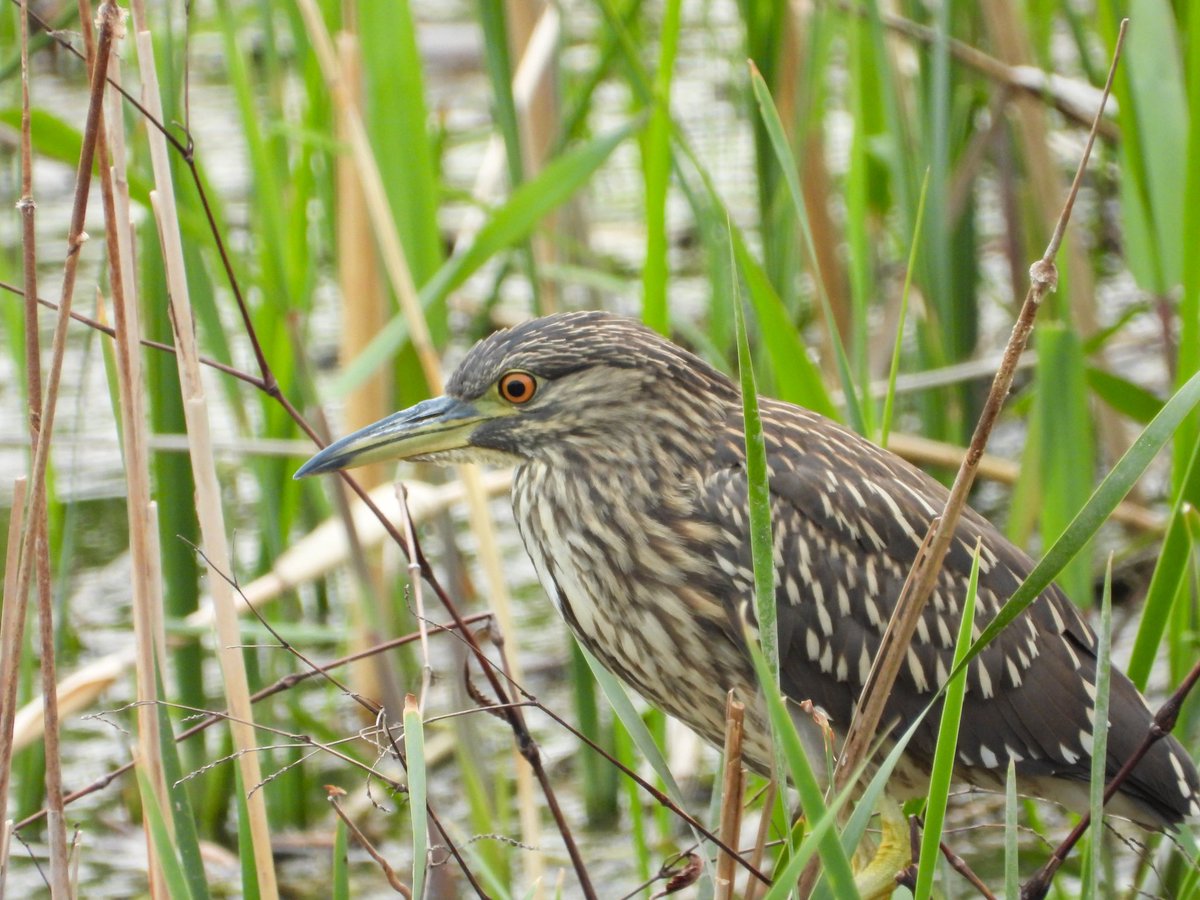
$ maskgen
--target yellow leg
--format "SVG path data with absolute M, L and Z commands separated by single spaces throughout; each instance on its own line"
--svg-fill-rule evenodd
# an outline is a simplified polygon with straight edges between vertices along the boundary
M 879 845 L 870 859 L 864 860 L 861 867 L 857 866 L 862 849 L 856 855 L 856 869 L 855 882 L 859 893 L 864 900 L 877 900 L 890 897 L 896 886 L 895 876 L 911 864 L 912 858 L 908 823 L 897 803 L 885 794 L 879 802 L 879 810 L 882 834 Z

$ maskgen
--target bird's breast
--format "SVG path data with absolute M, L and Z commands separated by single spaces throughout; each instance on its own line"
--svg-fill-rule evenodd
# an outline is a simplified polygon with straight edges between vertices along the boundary
M 744 699 L 754 696 L 753 676 L 743 652 L 730 639 L 723 605 L 713 591 L 713 574 L 695 552 L 682 545 L 681 531 L 667 522 L 660 509 L 648 516 L 645 503 L 661 503 L 660 498 L 643 498 L 617 479 L 581 477 L 579 472 L 561 473 L 550 467 L 532 464 L 521 468 L 514 479 L 513 508 L 519 531 L 543 588 L 578 639 L 601 663 L 654 704 L 693 727 L 706 739 L 719 744 L 723 735 L 725 693 L 734 687 Z

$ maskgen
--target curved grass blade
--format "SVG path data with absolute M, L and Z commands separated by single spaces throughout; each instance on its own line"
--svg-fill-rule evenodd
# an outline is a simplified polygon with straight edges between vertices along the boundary
M 840 799 L 827 806 L 794 723 L 777 686 L 771 681 L 772 675 L 759 645 L 752 632 L 747 627 L 745 637 L 766 704 L 774 734 L 806 818 L 811 823 L 810 832 L 784 870 L 796 869 L 790 880 L 783 876 L 777 876 L 771 889 L 763 900 L 774 900 L 785 897 L 792 888 L 805 862 L 797 862 L 800 851 L 808 844 L 819 851 L 825 874 L 835 897 L 850 898 L 858 896 L 849 859 L 834 828 L 838 811 L 845 799 Z M 811 856 L 811 849 L 804 860 Z
M 603 666 L 585 646 L 577 642 L 578 647 L 615 714 L 642 755 L 662 781 L 668 796 L 678 805 L 685 807 L 687 803 L 682 792 L 672 774 L 665 758 L 642 718 L 634 707 L 621 683 Z M 707 854 L 700 854 L 704 862 L 706 880 L 712 882 L 714 875 L 712 864 Z M 705 841 L 702 835 L 693 829 L 693 835 L 698 845 L 704 845 Z
M 1092 494 L 1088 501 L 974 643 L 963 660 L 951 671 L 951 677 L 968 664 L 1012 621 L 1026 609 L 1085 544 L 1092 538 L 1172 436 L 1183 420 L 1200 402 L 1200 372 L 1186 382 L 1164 406 L 1162 411 L 1144 430 Z
M 757 390 L 741 301 L 734 286 L 734 313 L 738 352 L 739 381 L 742 395 L 743 423 L 750 530 L 755 591 L 755 609 L 758 639 L 774 685 L 778 688 L 780 667 L 775 599 L 775 568 L 771 521 L 771 503 L 765 442 L 758 403 Z
M 751 63 L 751 81 L 762 119 L 788 188 L 805 244 L 805 248 L 814 269 L 817 292 L 835 355 L 837 367 L 845 398 L 847 414 L 851 425 L 859 434 L 865 433 L 866 419 L 854 381 L 850 366 L 825 288 L 819 276 L 814 244 L 797 175 L 797 165 L 785 135 L 767 84 L 755 66 Z
M 1127 671 L 1128 676 L 1140 689 L 1144 690 L 1170 617 L 1170 612 L 1186 575 L 1189 545 L 1184 511 L 1188 497 L 1200 494 L 1200 443 L 1194 447 L 1182 482 L 1174 500 L 1170 518 L 1140 617 L 1139 625 Z
M 930 170 L 928 166 L 922 183 L 906 268 L 892 357 L 889 369 L 888 384 L 879 430 L 879 443 L 881 447 L 887 447 L 893 413 L 895 392 L 912 280 L 913 271 L 917 263 L 917 255 L 930 179 Z
M 669 313 L 667 301 L 667 285 L 669 277 L 667 231 L 667 197 L 671 171 L 670 146 L 671 122 L 670 103 L 671 85 L 680 30 L 682 0 L 666 0 L 660 34 L 660 54 L 654 86 L 654 100 L 643 144 L 643 173 L 645 185 L 647 238 L 645 264 L 643 270 L 643 321 L 661 334 L 669 334 Z

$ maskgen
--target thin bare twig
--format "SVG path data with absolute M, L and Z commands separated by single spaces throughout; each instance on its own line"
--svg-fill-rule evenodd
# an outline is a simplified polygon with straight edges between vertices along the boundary
M 329 802 L 338 816 L 345 824 L 356 840 L 378 864 L 393 889 L 409 900 L 413 897 L 411 889 L 400 880 L 397 874 L 388 862 L 367 837 L 349 817 L 341 807 L 339 800 L 340 796 L 345 796 L 346 792 L 342 789 L 333 785 L 325 785 Z
M 419 634 L 414 632 L 309 669 L 288 674 L 256 692 L 250 700 L 255 703 L 290 689 L 305 681 L 352 663 L 419 640 Z M 116 779 L 132 770 L 135 764 L 131 761 L 98 778 L 89 784 L 68 794 L 65 799 L 67 805 L 106 787 Z M 175 736 L 175 742 L 180 743 L 228 719 L 228 711 L 207 713 L 205 718 Z M 42 809 L 15 824 L 14 831 L 25 828 L 44 818 L 46 810 Z M 491 619 L 491 613 L 483 612 L 467 616 L 465 622 L 471 625 Z M 432 633 L 454 630 L 456 626 L 451 623 L 433 625 Z M 15 566 L 9 569 L 15 573 Z

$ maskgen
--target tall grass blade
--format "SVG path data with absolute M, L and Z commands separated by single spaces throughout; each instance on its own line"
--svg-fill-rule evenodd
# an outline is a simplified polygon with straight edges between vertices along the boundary
M 679 803 L 684 803 L 684 796 L 673 776 L 656 742 L 619 681 L 600 664 L 587 648 L 580 644 L 579 648 L 606 698 L 637 748 L 655 772 L 662 780 L 671 799 Z
M 188 883 L 190 897 L 194 900 L 207 900 L 209 894 L 198 835 L 196 818 L 189 797 L 187 785 L 182 783 L 183 776 L 179 755 L 179 746 L 175 740 L 170 719 L 165 706 L 159 705 L 157 709 L 160 751 L 172 818 L 174 838 L 173 842 Z M 166 696 L 159 676 L 158 696 Z
M 1041 437 L 1038 469 L 1044 481 L 1039 507 L 1043 540 L 1050 543 L 1061 534 L 1075 512 L 1081 508 L 1091 492 L 1094 458 L 1091 418 L 1084 374 L 1084 359 L 1078 335 L 1060 322 L 1045 322 L 1038 332 L 1037 390 L 1033 410 L 1041 424 L 1038 432 Z M 1090 555 L 1086 543 L 1057 576 L 1058 584 L 1077 605 L 1090 606 L 1092 592 Z
M 335 821 L 335 828 L 332 852 L 330 891 L 332 900 L 350 900 L 351 896 L 349 882 L 348 855 L 348 829 L 343 819 L 339 816 Z
M 1187 527 L 1184 514 L 1187 507 L 1187 497 L 1200 493 L 1200 443 L 1191 448 L 1190 458 L 1183 469 L 1184 477 L 1175 497 L 1167 528 L 1143 606 L 1127 673 L 1136 686 L 1144 690 L 1170 617 L 1170 612 L 1183 585 L 1188 563 L 1188 544 Z
M 1200 165 L 1195 164 L 1200 158 L 1200 51 L 1200 16 L 1191 11 L 1186 17 L 1186 36 L 1182 39 L 1189 50 L 1185 57 L 1186 73 L 1187 119 L 1188 125 L 1185 158 L 1190 161 L 1184 172 L 1184 194 L 1181 245 L 1186 248 L 1200 247 Z M 1177 382 L 1181 383 L 1200 369 L 1200 253 L 1184 252 L 1181 275 L 1182 288 L 1178 308 Z M 1200 444 L 1200 415 L 1193 414 L 1182 425 L 1177 435 L 1173 483 L 1178 488 L 1183 481 L 1188 449 Z M 1200 493 L 1193 493 L 1188 497 L 1194 504 L 1200 503 Z
M 443 255 L 437 217 L 441 187 L 436 156 L 428 131 L 429 118 L 417 31 L 410 2 L 356 4 L 357 30 L 364 67 L 364 118 L 414 283 L 422 285 L 441 266 Z
M 757 391 L 741 301 L 735 290 L 734 305 L 738 352 L 739 379 L 742 397 L 744 444 L 746 452 L 746 471 L 757 630 L 757 638 L 771 675 L 772 684 L 778 687 L 780 673 L 776 605 L 774 543 L 772 539 L 771 502 L 765 441 L 758 403 Z
M 412 892 L 414 897 L 423 898 L 429 845 L 428 837 L 427 802 L 427 776 L 423 724 L 416 698 L 411 694 L 406 697 L 403 718 L 409 807 L 412 832 L 412 853 L 413 859 Z
M 931 773 L 916 885 L 914 893 L 916 900 L 926 900 L 931 896 L 935 868 L 940 857 L 939 851 L 948 798 L 957 751 L 957 744 L 966 686 L 966 669 L 948 680 Z M 979 546 L 974 551 L 971 571 L 954 652 L 955 666 L 962 661 L 970 645 L 977 596 L 979 567 Z
M 1004 860 L 1005 894 L 1006 900 L 1019 900 L 1020 892 L 1019 870 L 1018 817 L 1020 806 L 1017 795 L 1015 761 L 1010 758 L 1007 769 L 1005 799 L 1005 856 Z
M 241 884 L 243 897 L 247 900 L 262 900 L 258 870 L 255 860 L 255 842 L 249 809 L 248 794 L 241 768 L 235 765 L 230 767 L 234 776 L 238 850 L 241 872 Z
M 1102 851 L 1105 828 L 1103 817 L 1103 795 L 1107 780 L 1107 748 L 1109 701 L 1112 669 L 1111 656 L 1112 616 L 1112 557 L 1110 553 L 1106 568 L 1102 598 L 1097 650 L 1095 697 L 1093 717 L 1092 756 L 1089 791 L 1089 806 L 1091 821 L 1089 830 L 1088 857 L 1089 868 L 1085 875 L 1084 882 L 1088 889 L 1088 896 L 1101 896 Z
M 786 308 L 763 269 L 750 252 L 740 231 L 731 225 L 731 238 L 738 267 L 744 279 L 754 309 L 761 341 L 772 366 L 778 397 L 803 406 L 837 421 L 841 421 L 841 415 L 829 396 L 818 368 L 811 360 L 802 337 L 790 322 Z
M 845 801 L 845 794 L 827 806 L 794 722 L 782 696 L 772 678 L 772 673 L 751 629 L 746 626 L 745 637 L 766 704 L 772 728 L 793 786 L 798 794 L 810 833 L 796 850 L 796 855 L 810 843 L 818 849 L 826 877 L 835 896 L 839 898 L 852 898 L 858 895 L 848 857 L 834 827 L 838 810 Z M 794 880 L 779 876 L 766 896 L 766 900 L 786 897 L 794 887 Z M 798 876 L 804 865 L 793 858 L 786 867 L 789 872 L 795 867 L 794 876 Z
M 484 35 L 484 57 L 493 95 L 493 114 L 504 143 L 507 169 L 510 187 L 515 190 L 525 179 L 525 154 L 522 144 L 521 126 L 512 88 L 513 76 L 516 70 L 509 50 L 510 42 L 514 36 L 511 32 L 505 4 L 502 0 L 479 0 L 480 19 Z M 538 273 L 532 248 L 526 240 L 519 248 L 519 254 L 528 276 L 528 282 L 533 293 L 533 308 L 542 312 Z
M 670 108 L 671 86 L 681 21 L 681 0 L 666 0 L 660 35 L 660 51 L 650 118 L 643 141 L 643 170 L 646 198 L 646 256 L 642 276 L 643 294 L 642 315 L 644 323 L 662 334 L 669 334 L 669 313 L 667 301 L 667 285 L 669 276 L 667 226 L 667 198 L 671 168 L 671 113 Z

